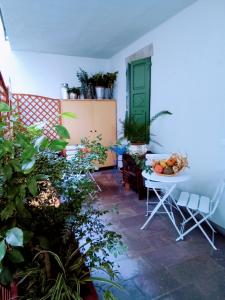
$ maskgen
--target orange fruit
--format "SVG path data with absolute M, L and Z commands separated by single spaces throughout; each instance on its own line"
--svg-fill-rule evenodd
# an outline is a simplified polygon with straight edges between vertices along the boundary
M 163 173 L 164 168 L 159 164 L 156 164 L 154 168 L 155 172 L 160 173 L 160 174 Z
M 176 160 L 172 158 L 171 158 L 167 160 L 166 164 L 170 167 L 174 166 L 176 162 Z

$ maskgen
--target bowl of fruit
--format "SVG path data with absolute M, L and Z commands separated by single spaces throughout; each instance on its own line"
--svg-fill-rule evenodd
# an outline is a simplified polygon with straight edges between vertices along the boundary
M 153 160 L 152 163 L 151 167 L 154 173 L 158 174 L 156 175 L 167 176 L 174 176 L 176 175 L 185 169 L 188 165 L 187 157 L 174 153 L 169 158 L 165 159 L 157 160 Z

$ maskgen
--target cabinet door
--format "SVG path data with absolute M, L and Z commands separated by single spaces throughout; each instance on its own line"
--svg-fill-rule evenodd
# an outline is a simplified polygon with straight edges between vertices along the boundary
M 115 101 L 111 101 L 107 100 L 109 101 L 93 101 L 94 105 L 94 130 L 95 136 L 99 135 L 100 133 L 102 136 L 102 144 L 105 146 L 109 146 L 116 143 L 116 103 Z M 115 154 L 111 151 L 108 151 L 108 156 L 107 160 L 104 165 L 105 167 L 108 166 L 114 166 L 115 164 L 116 158 Z
M 61 102 L 62 112 L 71 112 L 75 113 L 77 119 L 73 119 L 69 118 L 63 119 L 63 123 L 64 125 L 68 130 L 70 134 L 70 140 L 69 144 L 72 145 L 76 144 L 80 144 L 80 140 L 82 137 L 86 137 L 90 139 L 93 138 L 93 128 L 94 130 L 93 121 L 94 121 L 93 116 L 93 103 L 90 101 L 81 100 L 77 101 L 73 100 L 66 100 Z

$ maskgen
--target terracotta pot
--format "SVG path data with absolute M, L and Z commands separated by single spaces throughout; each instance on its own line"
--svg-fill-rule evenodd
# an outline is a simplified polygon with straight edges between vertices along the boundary
M 84 296 L 83 297 L 84 300 L 98 300 L 99 298 L 95 288 L 92 282 L 88 282 L 87 285 L 88 294 Z
M 17 286 L 15 281 L 13 281 L 10 286 L 10 288 L 5 287 L 0 285 L 0 299 L 3 300 L 10 300 L 17 299 L 18 295 Z

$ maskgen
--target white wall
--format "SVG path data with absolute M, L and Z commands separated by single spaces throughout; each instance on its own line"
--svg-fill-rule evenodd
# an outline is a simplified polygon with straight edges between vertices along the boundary
M 19 51 L 12 51 L 13 59 L 13 68 L 11 71 L 12 91 L 18 93 L 28 93 L 59 98 L 60 96 L 60 85 L 65 82 L 72 86 L 78 86 L 80 85 L 77 79 L 76 74 L 80 67 L 82 68 L 90 74 L 102 71 L 108 71 L 109 65 L 109 61 L 105 59 L 99 59 L 80 57 L 58 55 L 29 52 Z
M 9 82 L 10 77 L 12 91 L 15 93 L 27 93 L 40 95 L 59 98 L 60 96 L 60 84 L 67 82 L 71 86 L 79 86 L 76 74 L 80 67 L 87 71 L 90 74 L 102 71 L 109 71 L 109 60 L 105 59 L 100 59 L 81 57 L 68 56 L 49 54 L 19 51 L 12 51 L 9 42 L 5 41 L 2 25 L 0 22 L 0 69 L 8 86 Z
M 11 51 L 10 45 L 8 41 L 5 41 L 4 33 L 2 25 L 0 20 L 0 70 L 4 78 L 5 84 L 8 85 L 9 83 L 10 71 L 10 67 L 12 59 L 11 54 L 12 54 Z
M 153 43 L 154 53 L 152 61 L 151 115 L 161 110 L 167 109 L 173 112 L 173 116 L 167 116 L 157 120 L 151 129 L 157 136 L 158 141 L 163 144 L 162 148 L 154 146 L 153 150 L 159 152 L 180 152 L 187 153 L 190 164 L 190 171 L 192 179 L 182 187 L 191 191 L 212 195 L 220 175 L 225 169 L 225 124 L 224 120 L 225 110 L 225 40 L 224 36 L 225 20 L 225 0 L 199 0 L 151 32 L 147 34 L 116 55 L 111 60 L 111 69 L 119 71 L 116 93 L 118 104 L 118 118 L 123 119 L 126 107 L 126 80 L 125 73 L 126 69 L 125 58 L 149 44 Z M 225 194 L 213 220 L 225 228 Z

